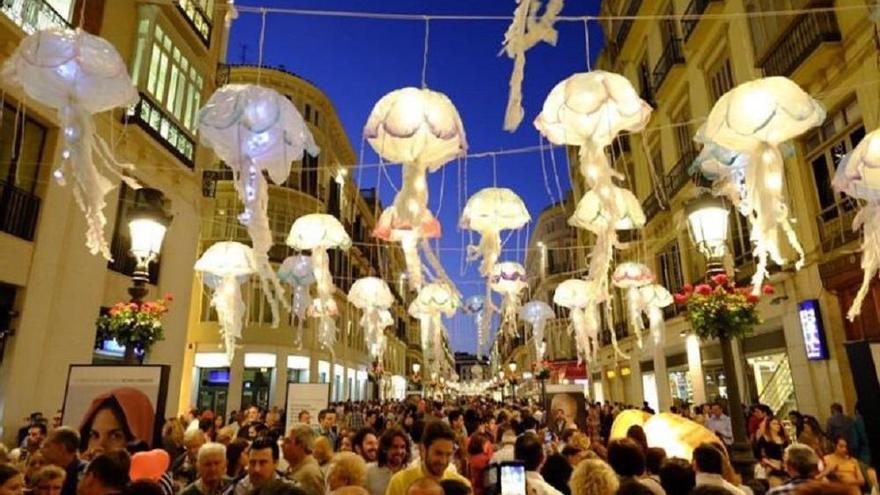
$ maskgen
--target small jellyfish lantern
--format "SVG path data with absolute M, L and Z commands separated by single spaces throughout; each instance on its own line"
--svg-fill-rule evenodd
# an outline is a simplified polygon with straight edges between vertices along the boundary
M 373 359 L 380 361 L 382 357 L 378 350 L 383 348 L 384 335 L 383 331 L 385 327 L 381 325 L 383 312 L 390 318 L 389 309 L 395 300 L 385 280 L 375 277 L 364 277 L 354 281 L 348 293 L 348 301 L 363 312 L 360 322 L 363 329 L 367 347 L 374 350 Z
M 94 114 L 121 107 L 131 106 L 138 102 L 138 93 L 126 69 L 126 64 L 114 46 L 104 39 L 79 30 L 53 28 L 39 31 L 24 38 L 3 67 L 2 78 L 8 84 L 22 88 L 26 95 L 51 108 L 57 109 L 63 138 L 62 162 L 52 175 L 61 186 L 65 185 L 68 171 L 72 176 L 74 197 L 86 220 L 86 245 L 92 254 L 100 254 L 107 259 L 111 259 L 110 248 L 104 234 L 106 195 L 116 185 L 99 169 L 99 165 L 115 179 L 121 179 L 134 188 L 140 188 L 136 181 L 122 175 L 124 171 L 133 169 L 132 164 L 121 164 L 114 158 L 109 145 L 95 132 Z
M 278 269 L 278 278 L 292 286 L 293 290 L 293 298 L 292 311 L 297 321 L 294 339 L 294 343 L 297 348 L 302 348 L 302 329 L 307 313 L 312 301 L 309 290 L 315 280 L 312 261 L 310 256 L 302 255 L 294 255 L 286 258 Z
M 524 321 L 532 325 L 532 334 L 535 346 L 536 354 L 536 360 L 539 362 L 543 361 L 543 357 L 546 347 L 544 344 L 544 331 L 547 321 L 555 317 L 553 309 L 544 301 L 531 301 L 522 306 L 520 313 L 520 318 Z
M 478 358 L 482 358 L 482 352 L 487 343 L 487 339 L 491 317 L 487 314 L 488 310 L 485 297 L 481 295 L 474 295 L 465 299 L 464 303 L 462 308 L 465 314 L 473 315 L 478 334 L 477 343 L 476 354 Z
M 521 264 L 514 262 L 499 262 L 493 268 L 489 280 L 489 285 L 492 290 L 502 295 L 502 306 L 501 310 L 502 320 L 502 328 L 506 328 L 509 334 L 513 335 L 516 331 L 516 319 L 520 306 L 520 298 L 522 291 L 528 287 L 527 276 L 525 269 Z
M 217 312 L 219 325 L 227 356 L 231 363 L 235 350 L 237 341 L 241 338 L 243 320 L 246 310 L 240 287 L 244 283 L 257 271 L 252 248 L 239 242 L 217 242 L 210 246 L 195 263 L 194 269 L 202 274 L 203 283 L 212 291 L 211 304 Z
M 569 309 L 572 328 L 575 338 L 579 364 L 585 361 L 595 361 L 598 357 L 599 318 L 596 299 L 596 292 L 594 283 L 586 280 L 578 279 L 568 279 L 559 284 L 554 293 L 553 302 L 558 305 Z
M 476 231 L 482 235 L 479 244 L 476 248 L 469 246 L 468 251 L 468 259 L 473 260 L 482 256 L 483 260 L 480 266 L 480 275 L 489 276 L 501 252 L 501 243 L 500 232 L 504 230 L 519 229 L 532 220 L 521 198 L 512 189 L 491 187 L 482 189 L 469 198 L 462 212 L 460 223 L 460 227 Z
M 464 154 L 467 146 L 463 124 L 453 103 L 444 94 L 426 89 L 408 87 L 393 91 L 382 97 L 373 108 L 363 131 L 364 136 L 378 155 L 385 160 L 402 165 L 402 187 L 396 195 L 392 205 L 383 211 L 373 232 L 374 236 L 385 241 L 402 243 L 411 289 L 418 290 L 422 284 L 421 262 L 418 251 L 418 240 L 440 237 L 441 226 L 427 207 L 429 193 L 426 174 L 440 169 L 445 163 Z
M 655 278 L 653 273 L 645 264 L 634 262 L 624 262 L 617 266 L 612 276 L 614 286 L 625 290 L 626 294 L 628 317 L 633 328 L 633 332 L 636 336 L 638 349 L 643 349 L 642 334 L 644 330 L 643 313 L 648 316 L 654 346 L 661 344 L 666 322 L 661 309 L 673 303 L 672 295 L 661 285 L 654 283 Z
M 430 368 L 435 371 L 442 365 L 443 341 L 446 333 L 446 329 L 442 320 L 443 316 L 453 317 L 461 303 L 454 291 L 447 284 L 434 282 L 423 286 L 419 291 L 417 297 L 413 300 L 408 309 L 409 314 L 420 321 L 421 337 L 422 348 Z

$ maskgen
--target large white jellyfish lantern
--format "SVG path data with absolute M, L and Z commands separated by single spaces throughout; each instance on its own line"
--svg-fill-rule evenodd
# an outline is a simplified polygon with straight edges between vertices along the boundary
M 536 351 L 536 358 L 538 362 L 542 361 L 546 347 L 544 343 L 544 331 L 547 320 L 556 317 L 553 309 L 545 302 L 536 300 L 524 304 L 520 311 L 520 318 L 524 321 L 532 325 L 532 334 Z
M 351 240 L 341 223 L 332 215 L 315 213 L 302 216 L 296 219 L 291 228 L 286 244 L 297 250 L 310 250 L 318 298 L 312 302 L 311 316 L 319 318 L 318 336 L 321 343 L 332 353 L 336 340 L 336 329 L 334 318 L 338 312 L 333 297 L 335 288 L 330 270 L 327 250 L 333 248 L 347 250 L 351 245 Z
M 589 210 L 592 214 L 571 221 L 576 225 L 601 220 L 601 229 L 592 230 L 597 236 L 597 245 L 590 262 L 589 272 L 591 279 L 607 279 L 617 238 L 616 231 L 625 223 L 645 217 L 633 195 L 614 185 L 613 179 L 623 177 L 611 167 L 604 150 L 621 131 L 634 132 L 643 130 L 651 115 L 651 107 L 639 97 L 631 83 L 622 75 L 601 71 L 573 74 L 556 85 L 546 99 L 542 111 L 533 124 L 553 144 L 579 146 L 579 168 L 590 190 L 581 201 L 588 204 L 578 206 L 578 210 Z M 607 282 L 598 287 L 602 298 L 608 297 Z
M 263 290 L 269 302 L 273 317 L 273 327 L 279 324 L 279 302 L 287 306 L 283 289 L 269 261 L 268 252 L 274 243 L 268 216 L 268 184 L 263 174 L 264 170 L 275 184 L 280 184 L 289 178 L 292 161 L 301 159 L 305 151 L 314 157 L 319 151 L 306 124 L 290 100 L 271 89 L 251 84 L 229 84 L 218 89 L 199 113 L 199 134 L 202 142 L 211 147 L 220 159 L 232 170 L 234 186 L 244 206 L 237 218 L 247 229 L 251 239 Z
M 847 313 L 847 318 L 852 322 L 860 313 L 862 304 L 870 287 L 870 282 L 880 268 L 880 130 L 874 130 L 866 135 L 856 147 L 846 156 L 838 167 L 833 183 L 835 189 L 853 198 L 864 200 L 865 204 L 855 217 L 853 223 L 853 230 L 863 229 L 863 235 L 861 266 L 863 270 L 863 281 Z
M 389 309 L 395 300 L 385 280 L 375 277 L 364 277 L 354 281 L 348 293 L 348 301 L 363 312 L 360 323 L 364 331 L 365 340 L 368 348 L 372 350 L 373 359 L 381 362 L 384 338 L 383 326 L 381 326 L 383 312 L 390 318 Z
M 85 216 L 87 226 L 86 245 L 92 254 L 101 253 L 106 259 L 111 260 L 110 247 L 104 235 L 106 220 L 103 210 L 106 205 L 105 196 L 115 186 L 114 179 L 121 179 L 134 188 L 140 187 L 135 181 L 122 175 L 124 170 L 132 170 L 134 166 L 117 162 L 108 145 L 95 131 L 94 114 L 120 107 L 135 105 L 138 100 L 138 93 L 126 69 L 126 64 L 114 46 L 104 39 L 79 30 L 53 28 L 39 31 L 23 39 L 3 68 L 2 79 L 8 84 L 22 88 L 26 95 L 41 103 L 57 110 L 63 138 L 62 163 L 52 172 L 55 179 L 61 186 L 66 183 L 67 172 L 71 173 L 75 200 Z M 112 176 L 111 180 L 99 169 L 99 165 Z
M 374 236 L 385 241 L 400 242 L 404 252 L 411 288 L 417 290 L 422 284 L 421 262 L 418 252 L 418 240 L 440 237 L 441 226 L 428 209 L 428 187 L 426 174 L 440 169 L 445 163 L 464 154 L 467 148 L 464 128 L 455 106 L 444 94 L 426 89 L 408 87 L 393 91 L 382 97 L 375 105 L 364 128 L 364 136 L 375 151 L 385 160 L 402 165 L 402 186 L 391 205 L 383 211 L 373 232 Z
M 522 291 L 528 287 L 527 275 L 523 266 L 519 263 L 506 261 L 498 263 L 493 267 L 489 280 L 489 285 L 492 290 L 502 295 L 502 328 L 506 328 L 511 335 L 516 332 L 516 317 L 520 307 L 520 298 Z
M 293 297 L 292 312 L 297 320 L 297 326 L 295 332 L 294 343 L 297 348 L 301 348 L 302 340 L 302 327 L 312 301 L 310 293 L 310 287 L 315 281 L 312 261 L 310 256 L 302 255 L 294 255 L 286 258 L 279 267 L 278 276 L 280 280 L 291 285 L 293 289 Z
M 500 230 L 520 229 L 531 220 L 530 216 L 525 205 L 520 197 L 510 189 L 504 188 L 489 187 L 479 191 L 469 198 L 462 212 L 460 223 L 461 227 L 479 232 L 482 236 L 476 250 L 470 245 L 468 251 L 468 259 L 472 260 L 482 256 L 483 260 L 480 266 L 480 275 L 489 276 L 501 252 Z
M 454 291 L 446 284 L 436 282 L 425 285 L 420 289 L 416 298 L 410 304 L 408 311 L 410 315 L 420 321 L 421 337 L 421 345 L 431 370 L 436 370 L 442 361 L 443 342 L 446 329 L 442 320 L 443 316 L 452 317 L 460 305 L 458 297 Z
M 473 315 L 475 324 L 477 328 L 477 343 L 476 354 L 478 358 L 481 358 L 483 349 L 487 344 L 487 339 L 489 331 L 489 325 L 491 322 L 491 316 L 488 312 L 488 307 L 486 303 L 486 298 L 482 295 L 474 295 L 465 299 L 462 308 L 465 314 Z
M 800 135 L 824 121 L 825 111 L 821 104 L 805 92 L 795 83 L 784 77 L 769 77 L 743 83 L 724 94 L 715 104 L 702 130 L 702 139 L 728 149 L 748 156 L 743 183 L 746 214 L 752 224 L 750 236 L 758 262 L 752 281 L 754 293 L 759 293 L 767 273 L 768 258 L 781 265 L 785 262 L 779 247 L 780 229 L 799 256 L 794 268 L 800 269 L 804 262 L 804 253 L 792 226 L 784 194 L 784 180 L 783 161 L 780 144 Z
M 579 363 L 586 361 L 594 361 L 598 358 L 599 336 L 599 328 L 600 322 L 599 318 L 597 296 L 594 282 L 581 279 L 568 279 L 559 284 L 554 293 L 553 302 L 558 305 L 569 309 L 572 329 L 574 334 Z M 612 333 L 616 347 L 616 336 Z
M 212 291 L 211 304 L 217 312 L 219 325 L 227 356 L 231 363 L 236 347 L 236 343 L 241 337 L 242 326 L 246 308 L 240 288 L 257 270 L 252 248 L 239 242 L 217 242 L 209 247 L 195 263 L 194 269 L 202 274 L 203 283 Z
M 637 344 L 638 348 L 643 348 L 642 337 L 644 326 L 642 321 L 639 289 L 654 282 L 654 274 L 646 265 L 636 262 L 624 262 L 617 266 L 612 275 L 612 282 L 615 287 L 625 290 L 626 294 L 628 317 L 633 328 L 633 332 L 636 336 Z

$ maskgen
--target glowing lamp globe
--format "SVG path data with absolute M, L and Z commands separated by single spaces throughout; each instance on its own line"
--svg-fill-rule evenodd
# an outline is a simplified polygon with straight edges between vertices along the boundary
M 172 218 L 164 209 L 162 193 L 155 189 L 143 188 L 136 191 L 136 206 L 130 210 L 128 224 L 131 240 L 131 251 L 139 263 L 145 265 L 156 258 L 160 253 L 163 240 Z
M 705 257 L 711 260 L 724 257 L 728 235 L 729 208 L 727 203 L 722 197 L 718 197 L 707 194 L 702 194 L 687 204 L 685 210 L 689 232 L 694 243 Z

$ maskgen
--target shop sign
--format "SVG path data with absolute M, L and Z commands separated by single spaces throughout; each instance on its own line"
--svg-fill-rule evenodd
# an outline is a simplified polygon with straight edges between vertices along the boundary
M 828 359 L 828 351 L 823 324 L 819 308 L 819 304 L 818 300 L 812 299 L 801 301 L 798 305 L 802 334 L 804 341 L 807 358 L 810 360 L 821 360 Z

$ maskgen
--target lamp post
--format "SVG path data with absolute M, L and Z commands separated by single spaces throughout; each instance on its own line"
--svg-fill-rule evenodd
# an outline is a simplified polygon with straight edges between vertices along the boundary
M 421 383 L 420 375 L 419 374 L 421 367 L 420 363 L 412 363 L 412 373 L 413 371 L 412 380 L 413 384 L 418 386 L 418 388 L 420 391 L 420 396 L 424 398 L 424 388 Z
M 517 381 L 516 376 L 517 364 L 514 362 L 509 363 L 508 368 L 510 371 L 510 376 L 509 380 L 511 385 L 511 395 L 514 402 L 516 401 L 516 389 Z
M 729 210 L 727 202 L 722 198 L 713 196 L 704 192 L 686 205 L 685 209 L 689 230 L 692 240 L 699 250 L 706 258 L 707 263 L 706 274 L 707 278 L 713 275 L 724 273 L 723 260 L 727 247 Z M 737 471 L 747 479 L 752 478 L 755 459 L 747 438 L 745 419 L 739 386 L 736 374 L 731 338 L 725 336 L 718 339 L 721 349 L 724 372 L 727 380 L 728 405 L 734 442 L 731 451 L 731 460 Z
M 140 306 L 148 292 L 147 284 L 149 280 L 149 264 L 159 256 L 164 238 L 172 217 L 165 209 L 163 194 L 158 189 L 143 188 L 136 191 L 136 205 L 129 212 L 128 228 L 130 233 L 131 247 L 130 252 L 135 258 L 136 264 L 132 277 L 133 284 L 128 290 L 132 302 Z M 125 362 L 130 363 L 135 362 L 135 350 L 133 346 L 126 346 L 124 357 Z
M 506 387 L 505 384 L 505 374 L 503 370 L 498 372 L 499 381 L 501 388 L 501 399 L 503 403 L 505 397 L 504 396 Z

